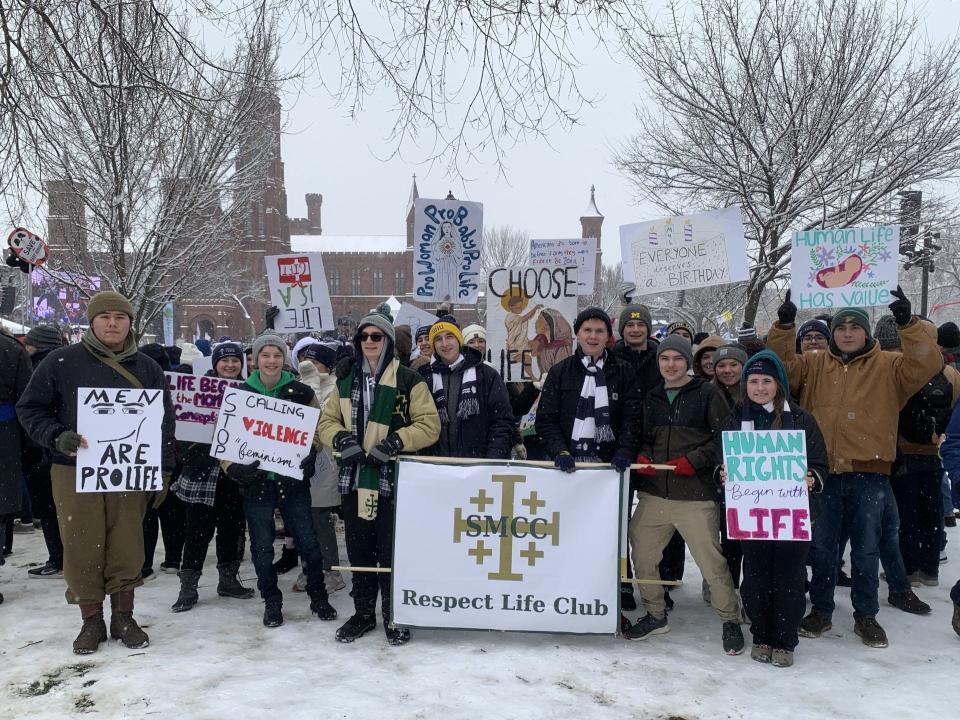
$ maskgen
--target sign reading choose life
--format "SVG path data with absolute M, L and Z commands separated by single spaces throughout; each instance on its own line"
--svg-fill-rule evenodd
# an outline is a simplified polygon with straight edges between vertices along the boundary
M 310 450 L 320 415 L 319 409 L 233 388 L 225 389 L 216 425 L 210 455 L 219 459 L 247 464 L 260 460 L 260 470 L 271 471 L 283 476 L 301 479 L 300 463 Z
M 620 476 L 610 468 L 582 468 L 570 476 L 552 468 L 512 464 L 445 465 L 403 456 L 398 463 L 392 593 L 394 622 L 405 626 L 609 634 L 618 632 L 619 575 L 617 571 L 620 517 Z

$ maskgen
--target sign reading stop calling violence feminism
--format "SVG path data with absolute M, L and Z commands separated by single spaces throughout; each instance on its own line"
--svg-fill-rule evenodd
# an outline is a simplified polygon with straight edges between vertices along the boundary
M 799 309 L 839 308 L 853 306 L 864 307 L 886 305 L 892 301 L 889 290 L 895 290 L 898 283 L 899 225 L 836 229 L 809 230 L 793 233 L 791 267 L 791 298 Z
M 748 279 L 747 257 L 740 207 L 730 207 L 725 209 L 620 226 L 620 233 L 624 280 L 636 283 L 636 295 L 728 284 Z
M 240 387 L 244 381 L 179 373 L 165 372 L 167 384 L 173 402 L 176 416 L 176 439 L 180 441 L 197 442 L 211 444 L 219 410 L 226 389 Z
M 301 461 L 310 451 L 320 415 L 319 409 L 229 387 L 224 392 L 215 430 L 210 455 L 219 459 L 247 464 L 260 460 L 260 469 L 296 479 L 302 479 Z
M 88 447 L 78 449 L 76 460 L 76 489 L 77 493 L 156 491 L 162 490 L 161 458 L 162 426 L 164 412 L 163 391 L 155 389 L 109 388 L 83 388 L 78 388 L 77 431 L 87 442 Z
M 805 433 L 801 430 L 768 430 L 764 431 L 729 431 L 722 434 L 724 460 L 727 476 L 725 487 L 727 536 L 733 540 L 810 540 L 809 496 L 806 482 L 807 466 Z
M 328 330 L 334 327 L 333 315 L 323 263 L 319 253 L 264 256 L 270 291 L 271 303 L 281 311 L 273 323 L 276 332 L 303 332 Z
M 463 304 L 476 304 L 479 288 L 483 217 L 483 203 L 452 200 L 417 199 L 414 203 L 414 250 L 413 255 L 414 299 L 419 300 L 447 301 Z
M 401 458 L 398 462 L 392 593 L 393 619 L 402 626 L 610 634 L 617 633 L 619 585 L 618 568 L 620 477 L 613 469 L 583 468 L 571 475 L 549 468 L 512 464 L 445 465 L 424 460 Z
M 506 382 L 527 382 L 539 379 L 555 364 L 573 354 L 574 335 L 572 323 L 577 313 L 578 269 L 576 265 L 562 267 L 539 267 L 523 266 L 494 268 L 488 272 L 487 287 L 487 339 L 491 361 Z
M 536 266 L 561 267 L 575 265 L 579 268 L 578 281 L 578 295 L 589 295 L 594 292 L 597 256 L 597 238 L 576 238 L 571 239 L 543 240 L 531 239 L 529 251 L 529 265 Z

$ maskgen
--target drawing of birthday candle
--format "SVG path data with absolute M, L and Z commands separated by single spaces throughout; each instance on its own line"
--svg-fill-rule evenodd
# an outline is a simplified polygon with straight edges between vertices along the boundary
M 693 238 L 693 229 L 691 220 L 687 219 L 684 221 L 683 236 L 685 242 L 692 242 Z

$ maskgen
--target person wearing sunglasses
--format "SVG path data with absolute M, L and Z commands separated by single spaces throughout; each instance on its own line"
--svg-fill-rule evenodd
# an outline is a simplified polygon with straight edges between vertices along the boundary
M 338 453 L 339 487 L 347 550 L 351 565 L 359 567 L 390 567 L 393 546 L 394 510 L 395 456 L 402 452 L 411 453 L 433 445 L 440 436 L 440 418 L 428 385 L 418 373 L 402 365 L 394 354 L 395 337 L 393 325 L 385 315 L 375 312 L 361 320 L 354 340 L 357 357 L 341 362 L 337 369 L 337 381 L 324 407 L 318 430 L 321 442 Z M 355 614 L 335 632 L 339 642 L 352 642 L 376 627 L 376 601 L 379 589 L 385 631 L 388 643 L 401 646 L 410 639 L 410 630 L 392 627 L 390 602 L 391 578 L 389 573 L 358 572 L 353 575 L 352 586 Z

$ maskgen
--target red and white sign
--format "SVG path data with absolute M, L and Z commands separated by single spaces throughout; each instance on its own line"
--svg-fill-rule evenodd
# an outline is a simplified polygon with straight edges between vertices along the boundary
M 8 235 L 8 244 L 18 259 L 33 266 L 40 266 L 49 259 L 49 247 L 40 237 L 25 228 L 17 227 Z
M 270 302 L 281 311 L 274 322 L 274 329 L 278 332 L 308 332 L 330 330 L 335 326 L 322 259 L 319 253 L 270 256 L 265 257 L 266 270 L 270 289 Z

